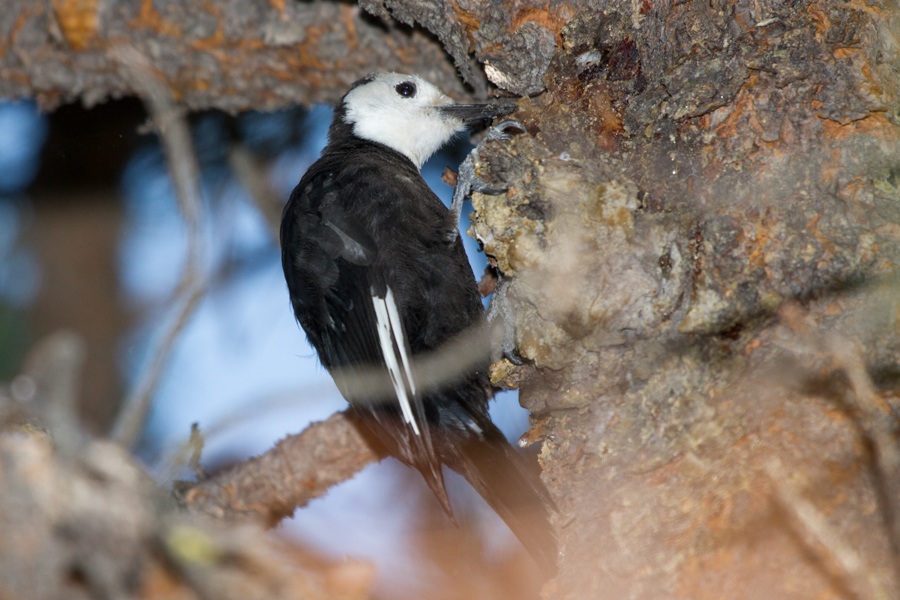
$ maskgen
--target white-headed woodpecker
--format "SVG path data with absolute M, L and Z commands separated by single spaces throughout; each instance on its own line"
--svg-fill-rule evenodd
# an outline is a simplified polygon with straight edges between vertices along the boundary
M 454 216 L 423 181 L 418 169 L 438 149 L 471 124 L 512 112 L 509 107 L 490 105 L 459 105 L 418 76 L 378 72 L 355 83 L 335 109 L 327 147 L 295 188 L 285 208 L 281 226 L 282 262 L 294 312 L 323 365 L 330 371 L 343 395 L 392 456 L 419 470 L 444 509 L 452 517 L 441 469 L 442 464 L 463 475 L 510 527 L 546 573 L 555 569 L 555 540 L 548 521 L 552 503 L 535 466 L 508 443 L 487 415 L 491 392 L 487 372 L 489 357 L 477 332 L 484 328 L 484 312 L 473 274 L 458 235 L 447 235 L 458 227 Z M 468 364 L 464 372 L 449 366 L 443 378 L 417 366 L 426 357 L 440 361 L 445 343 L 462 335 L 474 341 L 465 352 L 477 357 L 474 363 L 446 358 L 446 364 Z

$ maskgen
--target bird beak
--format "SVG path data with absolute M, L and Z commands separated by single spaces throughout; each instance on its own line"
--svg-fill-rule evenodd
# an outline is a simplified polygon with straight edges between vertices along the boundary
M 467 125 L 473 125 L 483 121 L 515 112 L 518 109 L 516 105 L 467 104 L 452 104 L 438 107 L 438 110 L 443 114 L 460 120 Z

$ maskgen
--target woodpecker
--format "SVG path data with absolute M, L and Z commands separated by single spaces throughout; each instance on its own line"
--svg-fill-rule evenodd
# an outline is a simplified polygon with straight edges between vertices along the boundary
M 354 83 L 335 109 L 325 149 L 293 191 L 283 213 L 280 233 L 283 267 L 294 314 L 343 396 L 391 455 L 419 471 L 451 520 L 454 516 L 443 481 L 442 464 L 461 474 L 506 522 L 547 575 L 555 571 L 555 540 L 548 520 L 554 505 L 533 464 L 511 446 L 487 415 L 491 390 L 487 373 L 490 353 L 484 332 L 485 316 L 477 285 L 457 232 L 458 208 L 449 211 L 422 179 L 419 169 L 434 152 L 469 126 L 513 111 L 509 106 L 456 104 L 430 83 L 415 75 L 376 72 Z M 445 354 L 452 345 L 455 356 Z

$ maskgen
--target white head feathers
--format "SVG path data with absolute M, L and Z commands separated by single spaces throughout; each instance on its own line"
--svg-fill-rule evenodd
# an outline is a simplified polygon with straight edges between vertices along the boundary
M 439 107 L 451 105 L 455 102 L 445 95 L 434 85 L 417 76 L 394 73 L 377 73 L 370 80 L 351 90 L 344 98 L 345 116 L 343 121 L 352 126 L 353 132 L 358 137 L 383 144 L 405 155 L 419 168 L 435 152 L 455 135 L 467 128 L 462 119 L 440 111 Z

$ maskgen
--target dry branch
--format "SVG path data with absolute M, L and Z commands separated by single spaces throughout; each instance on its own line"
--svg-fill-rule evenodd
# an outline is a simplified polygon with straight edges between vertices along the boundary
M 861 430 L 870 441 L 873 447 L 874 470 L 879 491 L 879 507 L 883 514 L 894 557 L 894 580 L 900 583 L 900 447 L 894 433 L 896 423 L 888 406 L 880 400 L 859 351 L 851 342 L 836 335 L 830 335 L 825 338 L 826 347 L 839 365 L 843 367 L 850 382 L 852 393 L 845 396 L 852 406 Z
M 800 530 L 801 537 L 816 555 L 821 556 L 821 562 L 826 570 L 836 572 L 836 576 L 858 600 L 888 600 L 896 596 L 889 592 L 886 586 L 865 562 L 861 556 L 828 523 L 824 515 L 792 486 L 789 475 L 777 459 L 772 459 L 766 464 L 765 468 L 775 492 L 775 497 L 785 512 L 790 516 Z
M 368 599 L 374 580 L 374 567 L 358 562 L 331 563 L 301 549 L 269 539 L 259 527 L 218 522 L 180 511 L 119 446 L 108 442 L 90 441 L 76 454 L 65 456 L 54 450 L 50 439 L 40 433 L 0 436 L 0 587 L 0 597 L 39 600 L 107 598 L 149 598 L 160 599 L 215 598 L 219 600 Z
M 340 412 L 325 421 L 312 424 L 302 433 L 286 437 L 273 448 L 261 456 L 244 461 L 191 486 L 180 493 L 189 506 L 198 511 L 218 517 L 255 517 L 271 525 L 292 514 L 295 509 L 326 493 L 330 486 L 350 478 L 369 463 L 379 460 L 384 456 L 376 448 L 380 447 L 349 412 Z
M 0 18 L 0 98 L 32 97 L 48 110 L 65 103 L 80 100 L 90 106 L 106 100 L 142 91 L 133 87 L 107 55 L 111 47 L 125 42 L 152 59 L 183 105 L 191 110 L 214 107 L 233 112 L 244 110 L 272 110 L 301 103 L 334 102 L 352 82 L 374 70 L 413 72 L 429 77 L 459 98 L 471 97 L 439 42 L 427 34 L 390 21 L 382 22 L 351 3 L 324 1 L 244 0 L 238 4 L 227 0 L 166 0 L 150 2 L 143 0 L 34 2 L 30 0 L 5 0 Z
M 872 576 L 869 569 L 864 569 L 860 558 L 843 560 L 851 555 L 843 550 L 835 550 L 835 556 L 843 567 L 844 576 L 856 583 L 852 587 L 858 592 L 868 586 L 873 590 L 866 595 L 880 598 L 892 595 L 883 588 L 896 589 L 900 578 L 900 561 L 897 556 L 900 545 L 900 526 L 897 521 L 900 514 L 900 449 L 893 433 L 896 422 L 889 405 L 880 397 L 864 363 L 858 345 L 837 332 L 821 328 L 809 314 L 796 304 L 788 303 L 779 310 L 780 320 L 792 330 L 792 337 L 782 342 L 782 347 L 791 352 L 802 362 L 816 361 L 825 372 L 833 370 L 843 373 L 849 385 L 844 393 L 839 393 L 840 386 L 830 386 L 824 389 L 834 396 L 838 408 L 844 408 L 856 424 L 861 436 L 871 445 L 872 451 L 869 458 L 877 493 L 877 505 L 884 522 L 884 528 L 893 558 L 891 567 L 892 575 L 884 585 Z M 823 518 L 814 516 L 811 508 L 797 509 L 798 516 L 803 522 Z M 827 523 L 820 526 L 811 521 L 807 526 L 818 536 L 827 529 Z M 767 465 L 767 471 L 782 470 L 779 464 Z M 895 295 L 895 285 L 888 285 L 888 294 Z M 785 489 L 782 497 L 794 496 L 794 492 Z M 826 537 L 833 538 L 835 534 L 830 533 Z M 791 499 L 787 504 L 795 504 Z
M 149 410 L 154 393 L 158 387 L 177 338 L 204 294 L 203 251 L 204 242 L 202 231 L 204 212 L 199 165 L 194 151 L 189 127 L 171 92 L 145 56 L 133 47 L 121 46 L 113 49 L 111 57 L 121 65 L 125 77 L 129 79 L 144 99 L 148 111 L 160 136 L 169 171 L 171 175 L 179 208 L 188 230 L 188 248 L 187 259 L 174 303 L 174 314 L 164 329 L 150 355 L 150 362 L 139 375 L 134 388 L 126 400 L 113 428 L 112 438 L 127 447 L 135 442 L 140 433 Z
M 235 145 L 230 150 L 228 154 L 228 163 L 237 180 L 241 184 L 251 200 L 264 219 L 270 234 L 275 244 L 280 244 L 280 225 L 283 202 L 277 198 L 268 185 L 265 176 L 267 172 L 264 166 L 251 155 L 243 146 Z
M 272 600 L 303 598 L 361 600 L 370 597 L 375 575 L 373 566 L 358 562 L 331 563 L 304 549 L 268 538 L 262 529 L 250 523 L 239 524 L 216 521 L 181 510 L 123 448 L 108 441 L 91 439 L 81 428 L 70 405 L 78 390 L 82 345 L 75 335 L 62 331 L 41 341 L 32 351 L 14 386 L 0 385 L 0 416 L 23 411 L 31 413 L 11 436 L 7 429 L 17 423 L 1 423 L 0 434 L 0 597 L 39 600 L 109 598 Z M 18 404 L 18 411 L 9 411 L 8 403 Z

